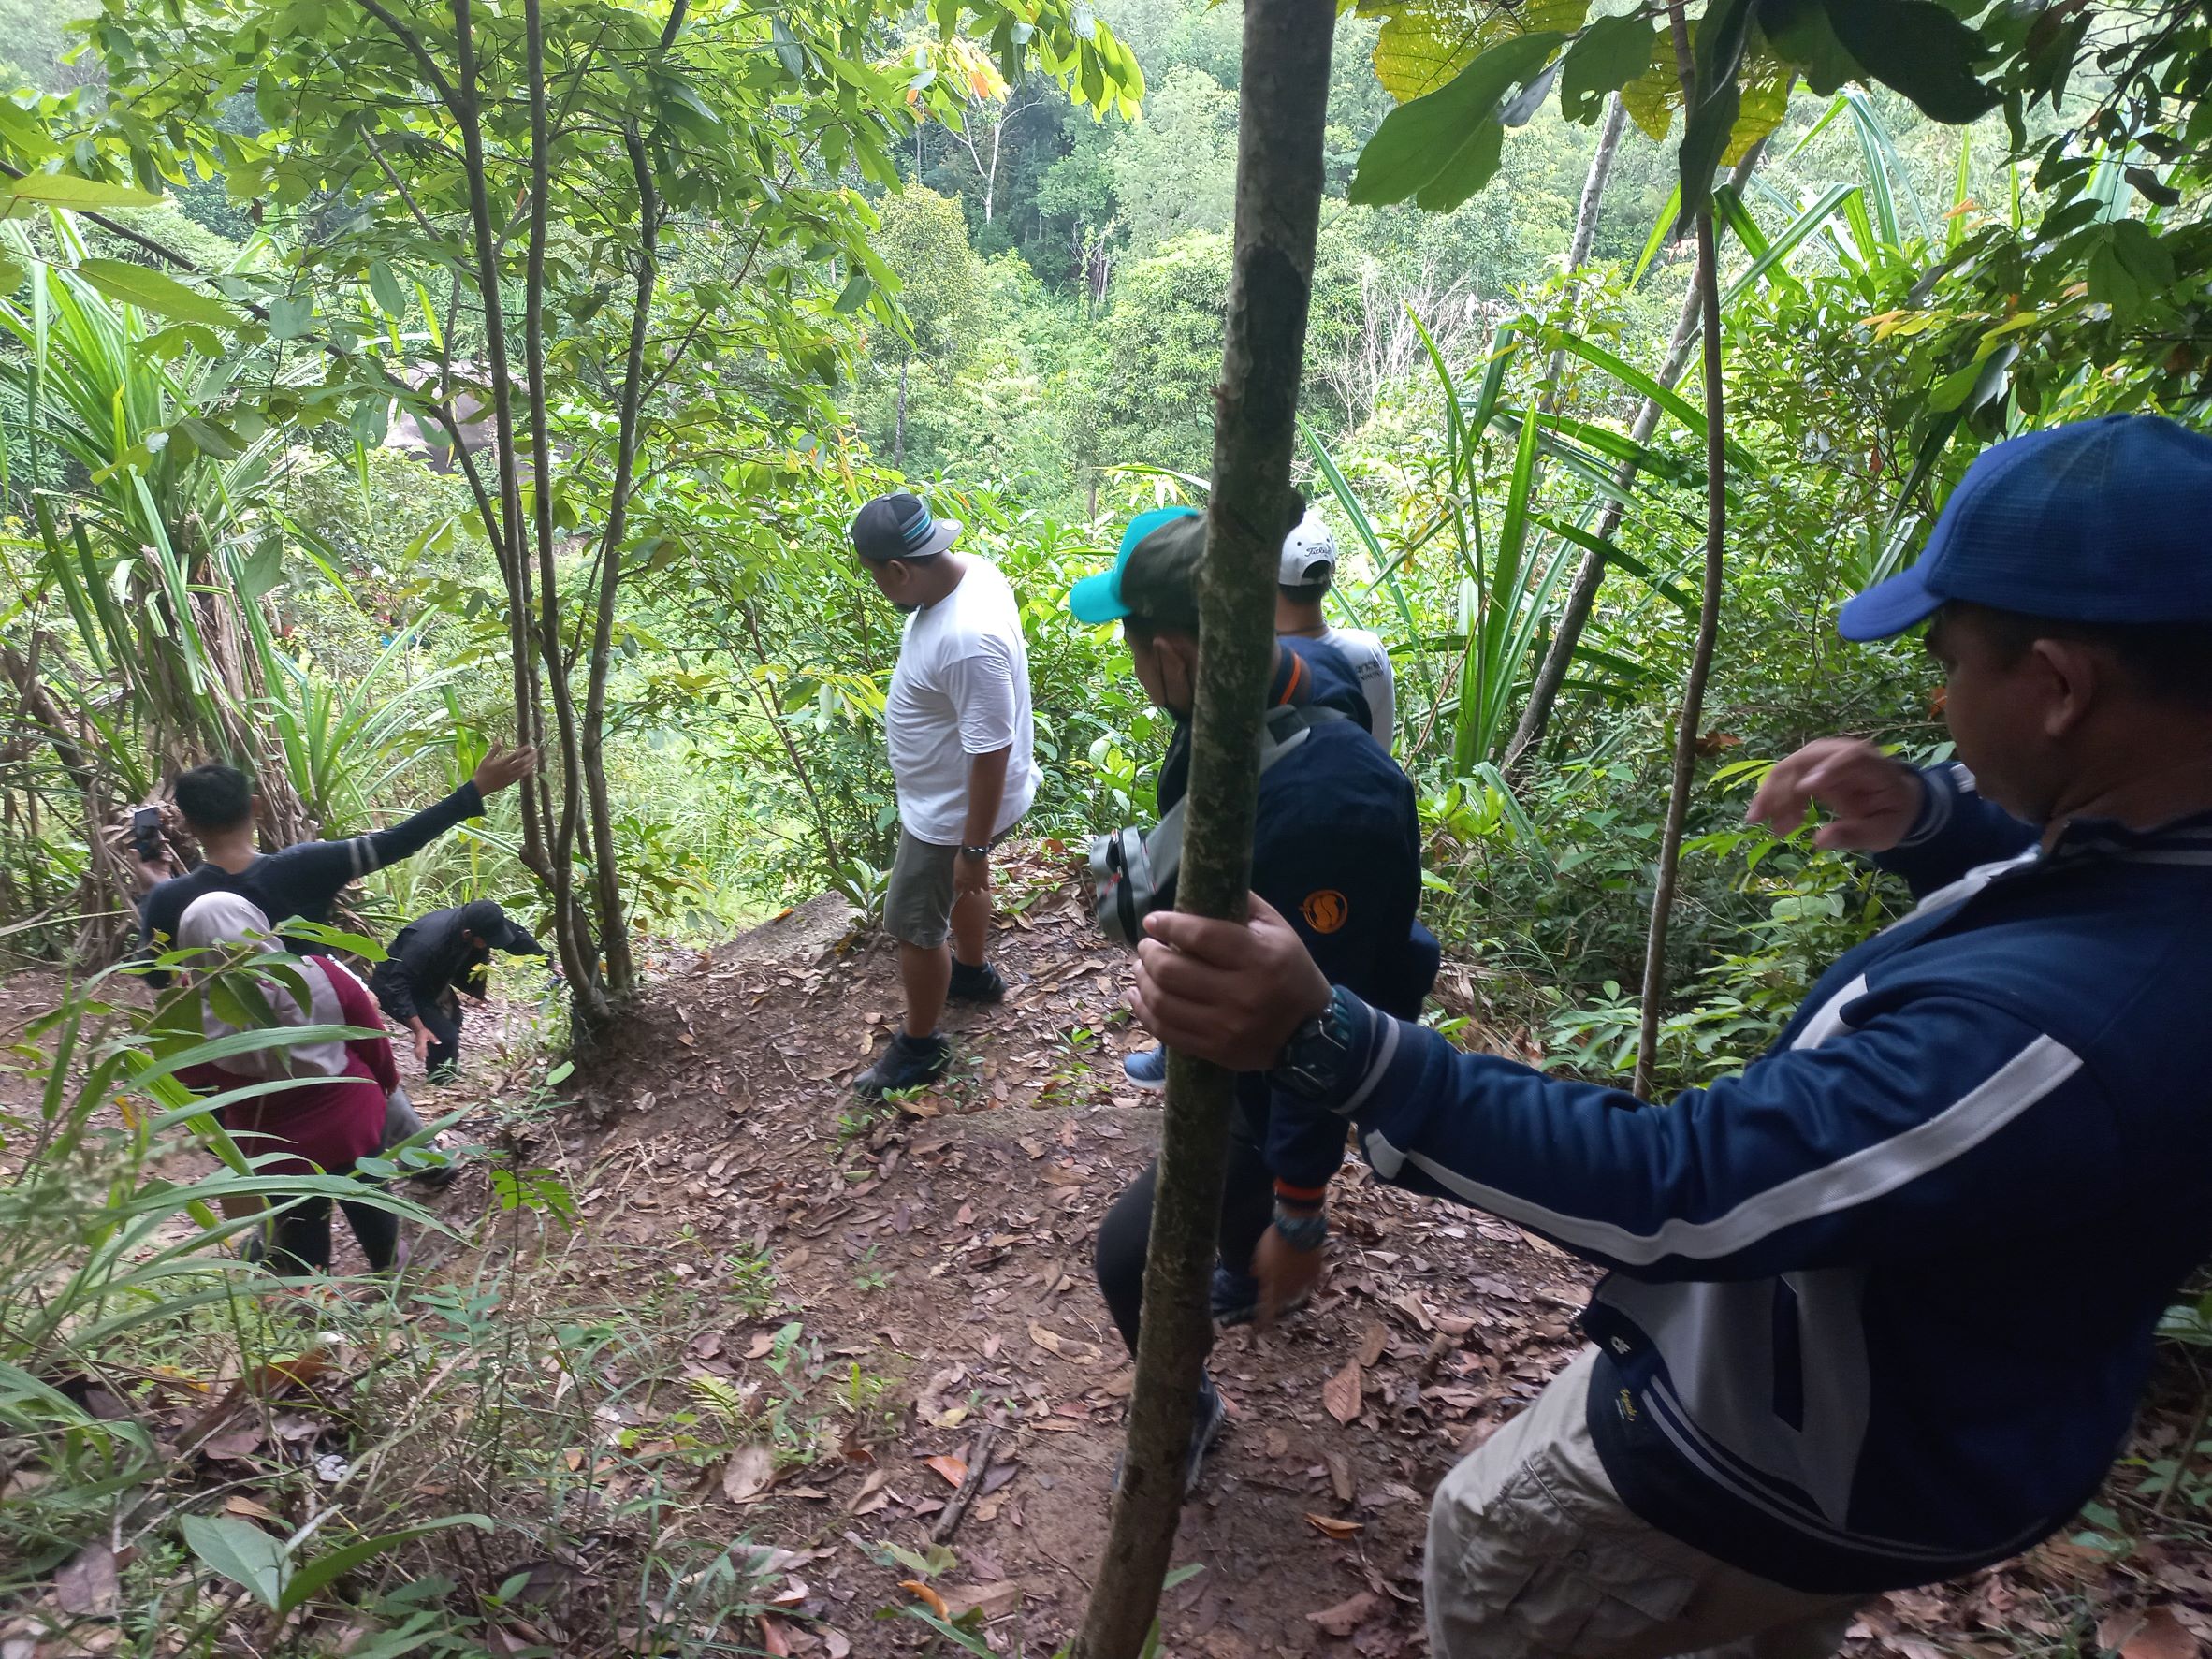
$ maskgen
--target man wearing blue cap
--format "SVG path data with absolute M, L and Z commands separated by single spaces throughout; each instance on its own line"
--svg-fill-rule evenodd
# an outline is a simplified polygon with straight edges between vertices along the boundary
M 1919 907 L 1831 967 L 1768 1053 L 1739 1074 L 1656 1105 L 1450 1045 L 1330 985 L 1283 920 L 1257 902 L 1248 925 L 1161 915 L 1149 921 L 1132 1003 L 1161 1038 L 1230 1066 L 1272 1066 L 1277 1098 L 1356 1128 L 1379 1177 L 1503 1215 L 1610 1270 L 1583 1318 L 1594 1346 L 1441 1484 L 1432 1509 L 1426 1573 L 1431 1650 L 1437 1659 L 1818 1654 L 1834 1650 L 1855 1608 L 1881 1591 L 1945 1579 L 2007 1558 L 2061 1528 L 2096 1489 L 2127 1434 L 2162 1308 L 2212 1246 L 2212 1094 L 2193 1036 L 2212 1001 L 2212 441 L 2156 416 L 2117 416 L 2049 429 L 1990 448 L 1952 494 L 1916 566 L 1845 605 L 1842 633 L 1875 639 L 1929 620 L 1959 763 L 1919 773 L 1855 740 L 1821 740 L 1776 765 L 1749 813 L 1788 831 L 1823 805 L 1819 845 L 1865 851 L 1909 880 Z
M 1318 641 L 1279 639 L 1269 694 L 1268 742 L 1280 751 L 1260 772 L 1253 837 L 1252 884 L 1282 910 L 1329 973 L 1395 1013 L 1416 1018 L 1438 965 L 1435 939 L 1419 925 L 1419 826 L 1412 785 L 1369 732 L 1369 707 L 1348 663 Z M 1326 1233 L 1326 1188 L 1344 1157 L 1344 1126 L 1308 1113 L 1273 1114 L 1268 1083 L 1257 1072 L 1239 1078 L 1220 1217 L 1212 1311 L 1223 1325 L 1265 1317 L 1253 1270 L 1256 1254 L 1277 1259 L 1288 1285 L 1276 1302 L 1296 1301 L 1318 1273 Z M 1154 703 L 1174 717 L 1175 732 L 1161 768 L 1157 794 L 1164 815 L 1175 812 L 1187 786 L 1193 703 L 1199 653 L 1197 582 L 1205 545 L 1205 518 L 1188 507 L 1140 514 L 1128 527 L 1114 565 L 1074 585 L 1069 608 L 1083 623 L 1121 623 L 1138 677 Z M 1149 1168 L 1110 1208 L 1096 1241 L 1095 1266 L 1103 1297 L 1132 1354 L 1136 1349 L 1156 1171 Z M 1226 1406 L 1210 1377 L 1204 1380 L 1185 1480 L 1195 1485 L 1206 1452 L 1226 1419 Z M 1147 903 L 1172 905 L 1172 876 L 1163 876 Z

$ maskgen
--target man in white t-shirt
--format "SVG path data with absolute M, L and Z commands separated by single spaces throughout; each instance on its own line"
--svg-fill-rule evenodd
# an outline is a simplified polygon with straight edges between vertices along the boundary
M 909 618 L 888 694 L 884 718 L 900 821 L 899 841 L 884 903 L 884 927 L 898 940 L 905 1026 L 854 1085 L 869 1099 L 935 1081 L 951 1064 L 951 1044 L 936 1028 L 947 998 L 994 1003 L 1004 996 L 1005 981 L 986 963 L 990 851 L 1028 809 L 1038 787 L 1027 662 L 1018 602 L 1004 576 L 987 560 L 949 551 L 962 528 L 957 520 L 937 519 L 917 497 L 901 491 L 868 502 L 850 527 L 852 544 L 879 590 Z
M 1322 603 L 1332 585 L 1337 556 L 1332 533 L 1317 513 L 1309 510 L 1285 541 L 1279 562 L 1276 633 L 1317 640 L 1338 651 L 1354 674 L 1370 710 L 1370 730 L 1387 752 L 1393 749 L 1395 731 L 1394 678 L 1389 652 L 1378 635 L 1363 630 L 1332 627 L 1324 620 Z

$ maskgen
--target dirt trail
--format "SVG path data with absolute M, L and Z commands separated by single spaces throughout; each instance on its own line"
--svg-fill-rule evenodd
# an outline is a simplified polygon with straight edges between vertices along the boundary
M 832 1628 L 866 1652 L 920 1625 L 872 1623 L 875 1609 L 913 1599 L 858 1544 L 888 1539 L 919 1552 L 953 1488 L 924 1459 L 968 1455 L 982 1425 L 998 1425 L 992 1471 L 952 1544 L 959 1561 L 935 1582 L 954 1608 L 981 1601 L 1000 1651 L 1049 1653 L 1072 1626 L 1101 1535 L 1129 1368 L 1090 1273 L 1090 1245 L 1099 1215 L 1154 1150 L 1157 1104 L 1123 1082 L 1119 1055 L 1142 1034 L 1106 1026 L 1124 965 L 1092 932 L 1064 859 L 1049 848 L 1019 856 L 1001 883 L 1024 908 L 993 946 L 1012 990 L 1003 1006 L 952 1014 L 963 1064 L 935 1094 L 880 1122 L 858 1113 L 849 1081 L 898 1016 L 892 950 L 883 940 L 850 945 L 839 902 L 819 901 L 719 950 L 669 961 L 633 1027 L 578 1075 L 579 1129 L 565 1143 L 572 1159 L 598 1171 L 579 1195 L 590 1250 L 664 1246 L 704 1276 L 733 1244 L 767 1251 L 784 1312 L 700 1330 L 688 1368 L 767 1387 L 772 1333 L 793 1316 L 821 1352 L 890 1378 L 895 1430 L 873 1447 L 873 1461 L 795 1469 L 739 1519 L 756 1540 L 833 1552 L 803 1570 L 823 1626 L 786 1628 L 794 1648 Z M 1315 1306 L 1271 1337 L 1228 1336 L 1214 1361 L 1233 1417 L 1184 1525 L 1178 1559 L 1206 1567 L 1169 1598 L 1167 1652 L 1230 1657 L 1323 1650 L 1390 1655 L 1416 1644 L 1425 1494 L 1469 1437 L 1519 1407 L 1567 1351 L 1585 1277 L 1578 1265 L 1506 1226 L 1383 1190 L 1354 1165 L 1338 1186 L 1336 1266 Z

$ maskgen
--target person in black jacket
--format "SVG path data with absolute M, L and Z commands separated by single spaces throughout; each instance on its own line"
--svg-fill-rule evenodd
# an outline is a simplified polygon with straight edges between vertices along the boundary
M 246 898 L 280 926 L 294 918 L 327 924 L 338 896 L 346 885 L 389 864 L 411 856 L 466 819 L 482 816 L 486 797 L 531 774 L 537 762 L 533 748 L 493 749 L 460 787 L 442 800 L 390 827 L 346 839 L 302 842 L 265 855 L 256 849 L 253 779 L 236 767 L 217 762 L 180 773 L 172 784 L 175 802 L 202 850 L 204 862 L 188 873 L 159 882 L 141 904 L 141 939 L 152 951 L 168 950 L 185 909 L 208 892 L 231 892 Z M 285 947 L 302 954 L 321 947 L 286 937 Z M 148 975 L 158 985 L 167 983 L 167 974 Z
M 1395 1013 L 1417 1018 L 1439 962 L 1435 940 L 1418 924 L 1421 837 L 1413 785 L 1371 735 L 1368 705 L 1349 664 L 1330 646 L 1299 638 L 1278 639 L 1268 696 L 1271 719 L 1296 735 L 1259 776 L 1252 858 L 1252 884 L 1282 908 L 1318 959 Z M 1303 1299 L 1322 1263 L 1327 1187 L 1345 1153 L 1342 1124 L 1275 1111 L 1267 1081 L 1254 1072 L 1238 1078 L 1212 1292 L 1214 1318 L 1227 1326 L 1272 1317 L 1282 1305 L 1262 1303 L 1255 1257 L 1286 1258 L 1279 1278 L 1290 1302 Z M 1078 583 L 1070 595 L 1070 612 L 1084 623 L 1121 622 L 1140 683 L 1176 723 L 1157 790 L 1162 811 L 1171 811 L 1187 791 L 1198 644 L 1197 581 L 1206 521 L 1186 507 L 1141 514 L 1128 528 L 1115 566 Z M 1157 1169 L 1149 1169 L 1119 1197 L 1101 1223 L 1094 1257 L 1100 1291 L 1131 1352 L 1135 1352 Z M 1196 1483 L 1205 1452 L 1225 1420 L 1225 1406 L 1210 1377 L 1203 1383 L 1185 1482 Z M 1171 880 L 1157 903 L 1173 902 Z
M 370 981 L 382 1011 L 412 1032 L 416 1056 L 432 1082 L 449 1082 L 457 1068 L 462 1015 L 458 995 L 483 1001 L 486 992 L 486 970 L 494 949 L 512 954 L 549 955 L 548 950 L 488 899 L 431 912 L 402 928 L 386 959 L 374 968 Z

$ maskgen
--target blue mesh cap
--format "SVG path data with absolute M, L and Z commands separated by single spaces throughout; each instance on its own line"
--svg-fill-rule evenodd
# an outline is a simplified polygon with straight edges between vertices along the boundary
M 1137 593 L 1128 590 L 1131 558 L 1159 531 L 1181 520 L 1200 519 L 1199 534 L 1186 543 L 1164 538 L 1153 546 L 1154 564 L 1182 566 L 1202 550 L 1202 515 L 1193 506 L 1156 508 L 1134 517 L 1125 531 L 1113 566 L 1075 582 L 1069 595 L 1069 608 L 1078 620 L 1092 626 L 1120 620 L 1135 614 L 1146 618 L 1196 626 L 1195 571 L 1181 571 L 1190 593 L 1184 606 L 1161 603 L 1167 596 L 1145 589 L 1176 587 L 1171 571 L 1140 569 Z M 1149 573 L 1157 578 L 1148 585 L 1141 579 Z
M 2050 428 L 2000 443 L 1979 456 L 1944 504 L 1916 564 L 1846 602 L 1838 618 L 1839 633 L 1851 640 L 1872 640 L 1900 634 L 1954 599 L 2052 620 L 2123 624 L 2212 621 L 2212 439 L 2157 415 L 2117 415 Z

